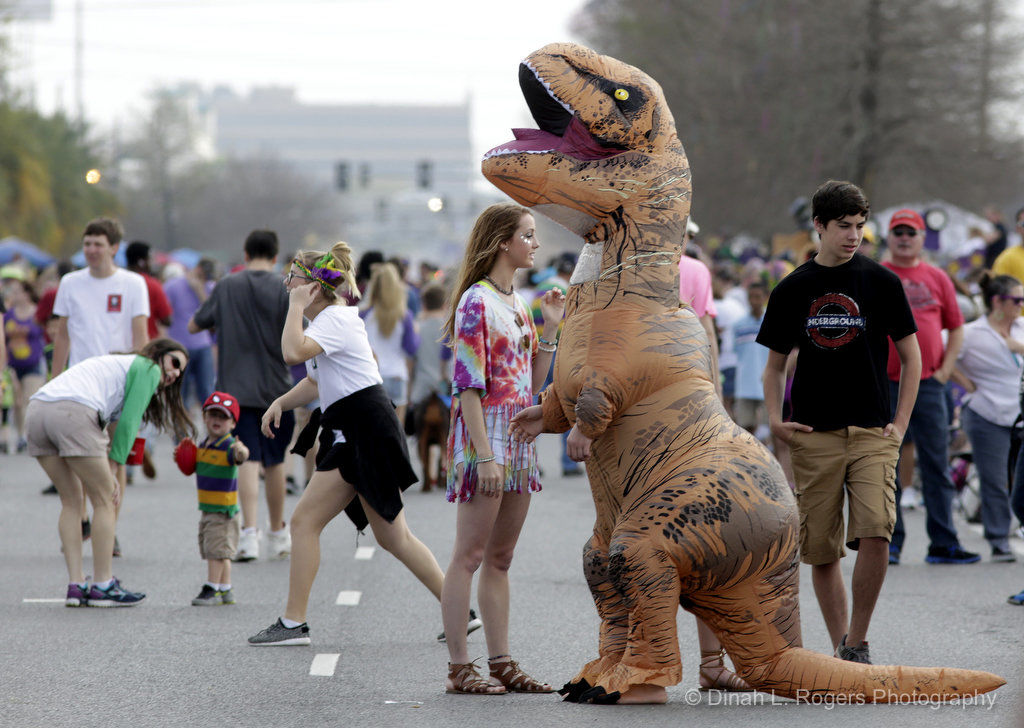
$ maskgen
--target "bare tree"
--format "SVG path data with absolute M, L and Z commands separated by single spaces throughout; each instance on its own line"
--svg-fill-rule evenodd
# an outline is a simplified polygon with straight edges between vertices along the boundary
M 591 0 L 575 18 L 575 30 L 595 48 L 643 68 L 663 86 L 694 173 L 694 214 L 713 230 L 732 232 L 742 229 L 761 234 L 791 228 L 786 211 L 793 198 L 807 194 L 827 177 L 849 178 L 865 187 L 877 207 L 912 199 L 940 197 L 974 208 L 990 200 L 1004 202 L 1024 171 L 1021 134 L 1011 124 L 992 124 L 993 113 L 1015 103 L 1015 68 L 1022 50 L 1007 21 L 1007 0 L 986 0 L 979 4 L 940 0 L 787 0 L 741 3 L 724 0 Z

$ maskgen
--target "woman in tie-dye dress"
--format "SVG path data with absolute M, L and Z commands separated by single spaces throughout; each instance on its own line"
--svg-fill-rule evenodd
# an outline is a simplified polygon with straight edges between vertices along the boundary
M 509 656 L 508 637 L 509 600 L 508 570 L 533 492 L 540 490 L 535 444 L 514 443 L 507 432 L 512 415 L 532 404 L 534 391 L 542 385 L 556 347 L 555 338 L 562 315 L 564 298 L 559 290 L 548 291 L 542 300 L 543 332 L 538 336 L 526 303 L 512 288 L 516 269 L 533 267 L 537 244 L 533 215 L 525 208 L 512 204 L 497 204 L 484 211 L 474 225 L 453 295 L 447 330 L 454 349 L 452 425 L 448 445 L 448 500 L 458 503 L 455 544 L 442 593 L 442 612 L 450 657 L 447 691 L 488 694 L 507 692 L 552 692 L 551 686 L 528 677 Z M 468 657 L 465 633 L 473 575 L 480 568 L 478 598 L 487 642 L 491 681 L 479 675 Z

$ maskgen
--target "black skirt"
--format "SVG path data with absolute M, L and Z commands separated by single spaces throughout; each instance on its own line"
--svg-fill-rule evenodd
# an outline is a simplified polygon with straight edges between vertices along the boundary
M 292 451 L 304 455 L 312 444 L 317 427 L 321 428 L 319 435 L 320 446 L 317 457 L 316 470 L 321 471 L 338 470 L 344 478 L 378 515 L 392 523 L 403 508 L 401 493 L 418 480 L 410 462 L 406 440 L 392 404 L 382 385 L 374 385 L 354 393 L 334 403 L 321 414 L 315 411 Z M 354 498 L 344 511 L 360 531 L 366 528 L 368 520 L 359 498 Z M 347 441 L 335 444 L 335 430 L 340 430 Z

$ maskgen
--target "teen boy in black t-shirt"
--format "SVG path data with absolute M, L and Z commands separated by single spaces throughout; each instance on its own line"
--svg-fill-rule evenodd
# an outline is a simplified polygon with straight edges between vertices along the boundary
M 857 255 L 870 206 L 861 190 L 849 182 L 826 181 L 812 198 L 813 222 L 820 239 L 818 255 L 782 280 L 771 293 L 757 341 L 771 350 L 764 374 L 765 401 L 773 434 L 790 444 L 801 520 L 801 561 L 812 565 L 813 586 L 838 658 L 870 663 L 866 639 L 869 623 L 888 566 L 888 546 L 895 521 L 895 470 L 899 449 L 917 394 L 921 365 L 913 315 L 897 276 L 865 256 Z M 890 337 L 903 364 L 895 418 L 890 421 L 889 388 L 886 369 Z M 783 422 L 781 416 L 787 354 L 794 348 L 799 349 L 792 391 L 793 421 Z M 853 607 L 849 616 L 839 561 L 845 554 L 843 543 L 859 552 L 852 579 Z M 842 523 L 844 490 L 849 494 L 849 522 L 844 539 Z

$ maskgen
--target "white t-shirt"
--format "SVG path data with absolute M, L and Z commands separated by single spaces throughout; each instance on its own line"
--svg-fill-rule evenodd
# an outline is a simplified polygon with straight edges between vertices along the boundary
M 404 381 L 408 381 L 408 371 L 407 356 L 402 346 L 405 321 L 399 319 L 389 337 L 385 335 L 380 331 L 375 311 L 371 310 L 364 320 L 368 340 L 372 350 L 376 356 L 381 377 L 396 378 Z
M 103 355 L 91 358 L 80 366 L 68 369 L 41 387 L 31 398 L 47 402 L 62 401 L 73 401 L 87 406 L 100 412 L 106 422 L 111 422 L 119 414 L 124 403 L 127 372 L 136 358 L 135 354 L 127 355 Z
M 967 406 L 989 422 L 1005 427 L 1011 427 L 1020 412 L 1020 400 L 1019 389 L 1024 368 L 1024 357 L 1011 352 L 999 333 L 994 330 L 984 315 L 964 327 L 964 341 L 957 360 L 957 366 L 977 387 L 976 391 L 967 396 Z M 1017 341 L 1024 343 L 1024 320 L 1017 318 L 1011 326 L 1010 336 Z
M 140 275 L 119 268 L 110 276 L 96 279 L 87 268 L 65 275 L 60 281 L 53 309 L 55 315 L 66 317 L 70 344 L 69 358 L 67 363 L 69 367 L 90 357 L 117 352 L 126 352 L 133 350 L 132 319 L 137 316 L 149 317 L 150 311 L 146 283 Z
M 319 344 L 324 351 L 305 362 L 307 375 L 318 384 L 321 408 L 325 410 L 337 401 L 355 392 L 377 384 L 382 384 L 382 379 L 367 338 L 365 327 L 356 307 L 340 305 L 330 305 L 315 317 L 304 331 L 304 335 Z

